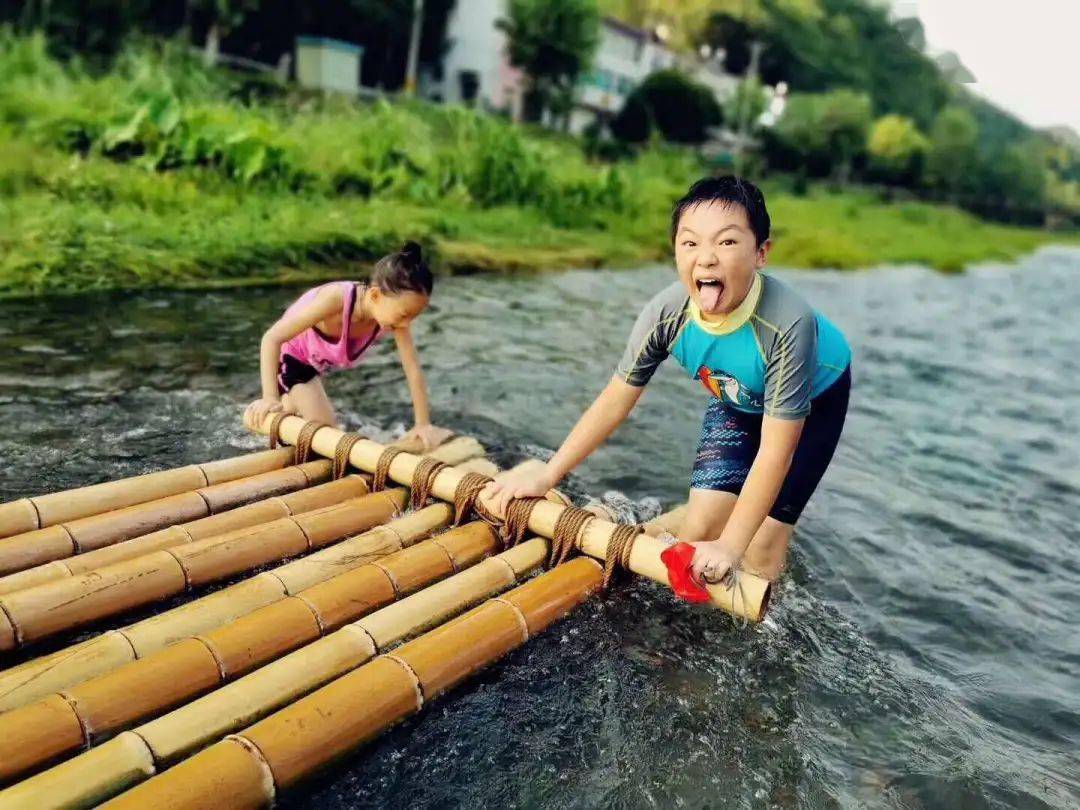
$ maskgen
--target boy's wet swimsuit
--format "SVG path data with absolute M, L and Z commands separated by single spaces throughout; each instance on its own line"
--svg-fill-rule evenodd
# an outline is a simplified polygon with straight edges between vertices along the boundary
M 279 361 L 278 387 L 280 395 L 286 393 L 295 385 L 308 382 L 332 368 L 347 368 L 356 364 L 364 353 L 383 333 L 376 323 L 374 330 L 366 330 L 360 335 L 351 334 L 351 320 L 357 299 L 363 294 L 363 285 L 347 281 L 338 281 L 310 289 L 300 296 L 287 310 L 286 314 L 309 303 L 325 286 L 336 285 L 341 287 L 343 302 L 341 335 L 335 340 L 325 335 L 313 326 L 298 334 L 282 345 Z
M 831 460 L 844 422 L 850 386 L 850 350 L 842 333 L 785 283 L 758 272 L 745 300 L 722 322 L 707 322 L 681 282 L 676 282 L 655 295 L 639 316 L 616 374 L 630 385 L 644 386 L 669 354 L 715 398 L 706 411 L 691 487 L 739 493 L 759 447 L 762 415 L 785 419 L 807 419 L 790 469 L 770 515 L 786 524 L 795 522 Z

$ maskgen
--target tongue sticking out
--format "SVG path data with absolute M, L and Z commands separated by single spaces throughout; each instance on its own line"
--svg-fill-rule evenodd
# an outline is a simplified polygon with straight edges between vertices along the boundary
M 699 292 L 700 306 L 703 311 L 710 313 L 714 313 L 718 308 L 720 299 L 723 293 L 724 285 L 718 281 L 711 283 L 704 283 L 699 286 Z

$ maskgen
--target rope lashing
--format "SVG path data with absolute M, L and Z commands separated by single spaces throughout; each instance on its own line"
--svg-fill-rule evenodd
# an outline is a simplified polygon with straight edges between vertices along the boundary
M 575 549 L 580 536 L 588 522 L 595 519 L 595 515 L 579 507 L 570 506 L 565 508 L 556 520 L 552 533 L 550 554 L 547 567 L 552 568 L 565 562 L 571 555 Z
M 506 516 L 500 531 L 503 542 L 504 548 L 511 548 L 521 543 L 528 529 L 528 525 L 535 507 L 543 498 L 532 497 L 513 499 L 507 507 Z
M 310 458 L 312 441 L 315 434 L 318 430 L 326 426 L 324 423 L 313 421 L 306 421 L 298 434 L 295 446 L 295 453 L 294 464 L 305 464 Z
M 337 480 L 343 477 L 348 470 L 349 458 L 351 451 L 357 442 L 365 438 L 365 437 L 357 433 L 344 433 L 337 443 L 333 462 L 332 475 L 333 480 Z
M 278 411 L 273 414 L 268 432 L 269 444 L 270 449 L 275 449 L 281 445 L 280 427 L 282 422 L 288 414 L 282 411 Z
M 454 511 L 454 520 L 452 524 L 456 527 L 462 525 L 465 519 L 474 512 L 480 493 L 492 479 L 485 475 L 475 472 L 467 472 L 460 480 L 457 486 L 453 497 Z
M 609 588 L 619 568 L 629 571 L 629 560 L 635 540 L 642 532 L 641 524 L 623 524 L 619 523 L 613 531 L 608 543 L 603 575 L 602 590 L 606 592 Z
M 426 505 L 430 497 L 434 480 L 440 470 L 447 466 L 445 463 L 430 457 L 425 457 L 416 466 L 413 473 L 410 490 L 410 504 L 412 509 L 417 510 Z
M 372 492 L 378 492 L 385 489 L 389 476 L 389 470 L 394 458 L 405 451 L 403 449 L 392 447 L 387 447 L 380 455 L 376 463 L 376 467 L 373 476 Z

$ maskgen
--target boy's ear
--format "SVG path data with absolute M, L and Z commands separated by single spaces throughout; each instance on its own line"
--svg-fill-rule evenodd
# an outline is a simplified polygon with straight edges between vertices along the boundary
M 756 267 L 760 268 L 765 266 L 767 262 L 767 257 L 772 245 L 771 239 L 767 239 L 758 247 L 757 256 Z

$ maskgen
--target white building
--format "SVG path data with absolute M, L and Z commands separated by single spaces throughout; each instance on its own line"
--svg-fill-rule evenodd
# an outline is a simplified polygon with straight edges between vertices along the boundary
M 631 91 L 652 72 L 677 66 L 676 54 L 666 47 L 654 32 L 638 29 L 611 18 L 604 18 L 601 28 L 601 39 L 594 57 L 592 70 L 581 79 L 576 108 L 570 118 L 570 130 L 578 133 L 598 118 L 608 119 L 620 110 Z
M 506 0 L 458 0 L 448 20 L 447 36 L 449 47 L 444 58 L 441 82 L 424 81 L 424 94 L 453 103 L 474 103 L 483 108 L 508 112 L 516 119 L 520 117 L 526 76 L 510 64 L 507 55 L 507 35 L 495 24 L 508 13 Z M 721 103 L 735 92 L 739 79 L 725 72 L 716 61 L 693 59 L 682 65 L 677 54 L 667 47 L 655 31 L 639 29 L 606 17 L 602 22 L 600 39 L 591 70 L 580 80 L 576 106 L 570 117 L 570 131 L 579 133 L 599 118 L 607 121 L 621 109 L 631 91 L 650 74 L 659 70 L 679 67 L 712 90 Z

